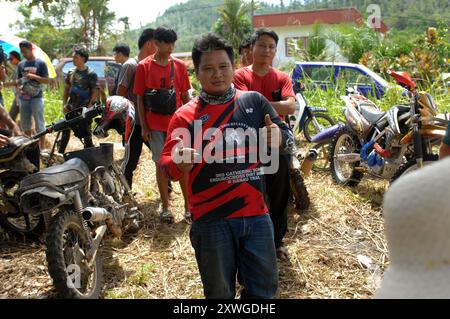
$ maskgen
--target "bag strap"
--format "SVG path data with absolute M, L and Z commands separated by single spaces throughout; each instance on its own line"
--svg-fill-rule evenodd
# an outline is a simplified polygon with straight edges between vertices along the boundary
M 71 87 L 73 86 L 73 82 L 74 74 L 76 70 L 72 70 L 74 71 L 70 72 L 69 77 L 69 82 Z
M 174 86 L 174 77 L 175 73 L 174 75 L 175 70 L 174 69 L 174 64 L 173 59 L 172 57 L 171 64 L 171 69 L 170 73 L 171 87 L 173 90 Z

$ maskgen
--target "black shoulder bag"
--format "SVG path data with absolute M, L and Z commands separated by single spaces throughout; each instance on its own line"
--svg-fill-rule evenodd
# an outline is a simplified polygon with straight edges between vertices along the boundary
M 174 86 L 174 63 L 175 62 L 171 61 L 171 71 L 170 75 L 171 79 L 171 89 L 146 89 L 144 96 L 144 104 L 146 111 L 150 111 L 155 113 L 167 115 L 171 115 L 175 113 L 176 109 L 176 92 Z

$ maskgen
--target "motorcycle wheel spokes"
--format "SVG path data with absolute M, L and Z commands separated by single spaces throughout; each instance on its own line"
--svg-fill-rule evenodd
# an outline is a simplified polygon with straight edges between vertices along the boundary
M 306 120 L 305 125 L 303 132 L 306 140 L 311 143 L 311 138 L 313 137 L 322 131 L 334 125 L 334 122 L 332 118 L 326 114 L 320 113 L 315 113 L 314 118 L 310 118 Z
M 86 243 L 81 238 L 83 234 L 80 234 L 83 230 L 79 228 L 79 225 L 69 225 L 63 236 L 63 250 L 66 268 L 69 276 L 68 281 L 71 281 L 77 293 L 85 297 L 89 296 L 95 286 L 96 279 L 95 262 L 91 267 L 86 257 Z
M 18 232 L 25 233 L 31 232 L 38 227 L 38 226 L 41 222 L 41 216 L 33 216 L 26 214 L 21 214 L 20 212 L 19 217 L 6 217 L 8 223 L 18 231 Z
M 314 163 L 314 169 L 323 171 L 329 169 L 330 164 L 329 159 L 329 148 L 328 144 L 324 144 L 326 145 L 320 145 L 320 146 L 316 148 L 318 152 L 318 156 L 316 161 Z
M 3 195 L 3 202 L 9 206 L 9 213 L 4 215 L 0 219 L 0 224 L 9 230 L 18 234 L 27 236 L 34 239 L 40 236 L 44 232 L 45 228 L 43 216 L 35 216 L 21 213 L 16 198 L 13 196 L 19 185 L 20 181 L 21 180 L 16 177 L 9 178 L 6 178 L 2 180 L 4 194 Z
M 339 136 L 334 149 L 334 155 L 333 157 L 336 174 L 339 179 L 343 181 L 347 180 L 351 178 L 354 170 L 354 164 L 343 161 L 338 160 L 336 156 L 342 154 L 347 154 L 355 152 L 356 148 L 353 138 L 347 133 L 343 133 L 343 134 Z
M 49 272 L 59 297 L 64 298 L 87 299 L 98 298 L 101 292 L 103 274 L 102 270 L 101 257 L 97 252 L 93 260 L 87 260 L 87 251 L 89 244 L 88 234 L 85 231 L 80 217 L 78 213 L 71 211 L 61 211 L 52 220 L 47 236 L 47 249 L 46 254 Z

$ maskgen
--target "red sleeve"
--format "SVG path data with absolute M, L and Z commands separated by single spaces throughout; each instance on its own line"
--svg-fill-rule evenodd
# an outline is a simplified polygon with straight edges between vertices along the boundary
M 188 74 L 186 65 L 183 62 L 182 65 L 183 78 L 182 87 L 182 92 L 186 92 L 190 90 L 191 88 L 191 86 Z
M 178 141 L 174 139 L 173 133 L 175 129 L 182 128 L 187 128 L 188 126 L 186 122 L 181 120 L 181 118 L 175 113 L 172 117 L 167 132 L 167 138 L 160 157 L 159 165 L 162 170 L 170 179 L 175 181 L 179 180 L 183 177 L 183 173 L 178 169 L 177 165 L 173 162 L 172 152 L 173 148 L 177 145 Z
M 244 73 L 242 69 L 240 69 L 236 71 L 234 77 L 234 84 L 236 89 L 243 91 L 249 91 L 249 88 L 246 82 L 245 71 Z
M 281 86 L 281 94 L 282 98 L 291 97 L 295 97 L 295 95 L 292 84 L 292 81 L 288 75 L 284 73 L 282 73 Z
M 143 64 L 139 63 L 137 67 L 134 84 L 134 94 L 137 96 L 144 96 L 145 88 L 146 90 L 145 83 L 145 68 Z

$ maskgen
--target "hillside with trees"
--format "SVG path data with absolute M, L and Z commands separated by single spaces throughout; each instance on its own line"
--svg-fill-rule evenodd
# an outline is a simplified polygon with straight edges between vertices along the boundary
M 384 0 L 378 1 L 356 0 L 297 0 L 285 1 L 281 0 L 278 5 L 256 1 L 255 14 L 330 8 L 355 7 L 364 15 L 369 16 L 366 11 L 369 4 L 378 3 L 381 9 L 382 20 L 387 24 L 389 28 L 398 31 L 404 31 L 416 34 L 423 32 L 429 27 L 437 27 L 440 21 L 448 24 L 450 20 L 450 2 L 443 0 L 426 0 L 418 2 L 411 0 Z M 177 50 L 180 51 L 189 51 L 192 44 L 192 40 L 198 35 L 213 30 L 218 17 L 218 10 L 224 2 L 223 0 L 191 0 L 185 3 L 175 5 L 170 8 L 154 22 L 147 26 L 169 25 L 177 31 L 180 37 Z M 195 19 L 191 18 L 195 13 Z
M 176 51 L 181 52 L 190 51 L 194 40 L 198 35 L 213 31 L 225 34 L 230 34 L 228 28 L 232 28 L 233 21 L 224 22 L 229 26 L 220 25 L 220 11 L 226 1 L 232 6 L 235 0 L 191 0 L 170 7 L 152 23 L 134 30 L 130 30 L 128 17 L 121 17 L 110 11 L 108 6 L 109 0 L 46 0 L 42 1 L 28 0 L 0 0 L 1 1 L 12 1 L 21 3 L 18 11 L 20 17 L 15 25 L 19 31 L 19 35 L 37 43 L 51 56 L 56 56 L 60 57 L 69 54 L 73 43 L 85 43 L 90 49 L 98 54 L 105 54 L 111 51 L 113 45 L 118 41 L 128 43 L 136 51 L 135 46 L 137 38 L 143 28 L 163 25 L 168 26 L 176 30 L 179 36 Z M 329 8 L 356 7 L 363 15 L 368 16 L 366 11 L 369 4 L 378 3 L 381 8 L 382 19 L 394 32 L 402 32 L 405 38 L 425 32 L 428 27 L 435 27 L 439 25 L 448 25 L 450 20 L 450 2 L 443 0 L 424 0 L 419 2 L 411 0 L 380 0 L 376 1 L 358 0 L 280 0 L 279 4 L 268 4 L 261 1 L 255 1 L 254 14 Z M 251 29 L 250 17 L 251 13 L 250 1 L 246 1 L 245 15 L 240 17 L 238 37 L 242 37 L 249 33 Z M 38 11 L 38 17 L 32 13 Z M 230 38 L 233 43 L 238 40 Z

